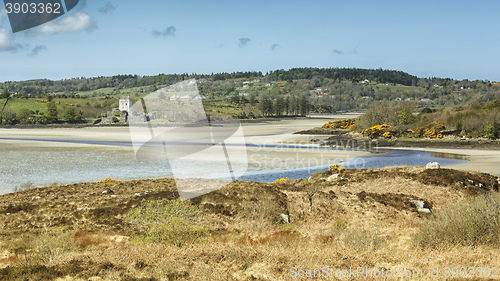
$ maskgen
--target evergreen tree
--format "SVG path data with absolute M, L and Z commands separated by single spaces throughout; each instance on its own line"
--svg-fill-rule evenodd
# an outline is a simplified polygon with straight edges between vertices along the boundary
M 308 114 L 310 110 L 310 104 L 308 102 L 306 97 L 304 96 L 302 96 L 299 103 L 300 107 L 300 115 L 304 116 Z
M 47 103 L 47 111 L 46 115 L 49 123 L 53 123 L 57 121 L 58 118 L 58 114 L 57 107 L 54 103 L 50 102 L 51 103 Z

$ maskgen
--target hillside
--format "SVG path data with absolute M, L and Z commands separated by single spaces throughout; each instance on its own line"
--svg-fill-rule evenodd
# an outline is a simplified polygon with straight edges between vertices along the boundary
M 0 276 L 2 280 L 44 279 L 48 280 L 137 280 L 289 280 L 300 270 L 320 270 L 325 267 L 334 271 L 360 267 L 374 271 L 422 270 L 426 275 L 429 269 L 460 266 L 495 267 L 499 262 L 500 253 L 497 239 L 490 240 L 477 232 L 472 236 L 466 233 L 476 231 L 473 225 L 468 225 L 463 210 L 461 228 L 452 228 L 439 240 L 420 239 L 428 231 L 437 231 L 445 225 L 436 224 L 441 212 L 448 211 L 450 223 L 454 218 L 454 204 L 482 204 L 483 200 L 500 200 L 497 194 L 499 179 L 491 175 L 444 169 L 428 170 L 417 168 L 391 168 L 379 170 L 354 170 L 340 171 L 341 176 L 332 181 L 325 180 L 336 171 L 313 175 L 309 180 L 293 181 L 283 180 L 273 184 L 237 181 L 215 192 L 187 201 L 190 206 L 201 207 L 201 212 L 194 222 L 204 231 L 201 239 L 176 246 L 169 242 L 150 242 L 136 239 L 144 231 L 130 223 L 126 214 L 147 200 L 177 198 L 174 182 L 170 179 L 116 181 L 109 179 L 94 183 L 85 183 L 32 189 L 0 196 L 0 238 L 2 251 Z M 413 200 L 421 200 L 424 208 L 430 209 L 431 214 L 418 210 Z M 476 207 L 475 212 L 481 217 L 482 208 Z M 452 238 L 461 233 L 470 238 Z M 282 215 L 288 215 L 289 223 L 285 223 Z M 446 279 L 442 271 L 439 280 Z M 490 231 L 485 223 L 483 231 Z
M 276 70 L 264 74 L 260 72 L 244 72 L 205 74 L 161 74 L 153 76 L 117 75 L 109 77 L 75 78 L 55 81 L 44 79 L 0 83 L 0 92 L 7 91 L 17 98 L 45 99 L 49 96 L 64 98 L 85 98 L 91 104 L 95 103 L 92 98 L 101 98 L 114 99 L 128 95 L 137 100 L 158 89 L 188 79 L 198 79 L 200 94 L 208 100 L 228 100 L 236 97 L 240 99 L 240 103 L 247 103 L 250 96 L 258 100 L 265 99 L 277 100 L 279 97 L 289 101 L 306 97 L 310 106 L 309 111 L 323 113 L 338 111 L 367 109 L 375 102 L 390 100 L 410 101 L 421 107 L 461 106 L 483 101 L 489 101 L 500 98 L 500 84 L 479 80 L 474 81 L 445 78 L 420 78 L 401 71 L 377 69 L 339 68 L 293 68 L 288 70 Z M 245 100 L 239 97 L 244 93 Z M 80 104 L 74 102 L 67 103 Z

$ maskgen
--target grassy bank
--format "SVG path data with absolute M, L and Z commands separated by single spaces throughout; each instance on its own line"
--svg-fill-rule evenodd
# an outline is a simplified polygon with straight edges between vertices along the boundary
M 429 269 L 449 267 L 496 267 L 500 261 L 499 241 L 493 236 L 479 234 L 498 233 L 498 227 L 493 220 L 477 229 L 473 222 L 481 215 L 499 217 L 496 209 L 473 207 L 492 205 L 484 202 L 499 202 L 497 177 L 486 174 L 444 169 L 428 170 L 416 167 L 369 170 L 334 170 L 314 175 L 308 180 L 293 181 L 283 180 L 273 184 L 237 181 L 219 190 L 185 202 L 175 201 L 178 195 L 172 179 L 122 181 L 106 180 L 100 182 L 38 188 L 0 196 L 1 280 L 124 280 L 288 280 L 300 270 L 343 270 L 360 267 L 371 271 L 390 270 L 395 274 L 399 270 L 421 271 L 426 275 Z M 157 202 L 151 210 L 164 210 L 160 220 L 149 219 L 147 202 Z M 421 200 L 432 213 L 419 212 L 413 200 Z M 466 236 L 476 239 L 458 242 L 448 237 L 460 237 L 461 230 L 466 230 Z M 174 232 L 186 238 L 179 243 L 172 242 L 167 234 Z M 169 206 L 185 214 L 171 221 Z M 460 216 L 463 210 L 476 210 L 477 216 Z M 160 240 L 143 239 L 159 233 L 166 235 Z M 341 175 L 330 181 L 325 179 L 339 171 Z M 465 228 L 453 227 L 459 218 Z M 284 223 L 283 214 L 289 217 L 289 223 Z M 431 240 L 424 237 L 443 237 Z M 441 271 L 441 280 L 447 279 Z M 133 215 L 138 211 L 145 216 Z

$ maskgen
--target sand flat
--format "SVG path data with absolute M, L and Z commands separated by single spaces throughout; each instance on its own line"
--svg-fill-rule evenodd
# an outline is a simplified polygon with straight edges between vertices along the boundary
M 465 163 L 454 165 L 449 166 L 448 168 L 482 172 L 494 174 L 500 176 L 500 150 L 488 150 L 466 149 L 448 149 L 426 148 L 393 148 L 389 148 L 390 149 L 413 150 L 427 151 L 431 152 L 444 153 L 458 154 L 467 156 L 469 161 Z

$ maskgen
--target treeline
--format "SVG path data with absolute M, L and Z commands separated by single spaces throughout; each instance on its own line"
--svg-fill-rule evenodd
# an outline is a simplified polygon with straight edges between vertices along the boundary
M 8 81 L 0 84 L 0 89 L 13 93 L 36 95 L 36 94 L 57 93 L 74 93 L 84 91 L 95 91 L 104 88 L 110 88 L 121 89 L 138 87 L 171 85 L 189 79 L 205 79 L 217 81 L 223 80 L 245 78 L 263 78 L 262 72 L 235 72 L 233 73 L 201 74 L 162 74 L 151 76 L 125 75 L 118 75 L 106 77 L 101 76 L 89 78 L 84 77 L 60 80 L 55 81 L 46 79 L 32 80 L 16 82 Z
M 253 71 L 249 71 L 251 72 L 241 72 L 225 73 L 227 72 L 213 74 L 209 77 L 211 80 L 216 81 L 233 79 L 250 78 L 263 78 L 264 76 L 262 72 L 258 71 L 259 72 Z
M 415 85 L 433 83 L 443 84 L 443 81 L 447 81 L 452 79 L 443 79 L 435 78 L 422 80 L 422 79 L 401 71 L 377 69 L 341 68 L 293 68 L 289 70 L 278 70 L 269 72 L 265 74 L 259 71 L 237 72 L 230 73 L 194 74 L 162 74 L 151 76 L 125 75 L 118 75 L 106 77 L 101 76 L 89 78 L 84 77 L 59 80 L 55 81 L 46 79 L 31 80 L 14 82 L 8 81 L 0 84 L 0 89 L 8 91 L 12 93 L 29 94 L 40 94 L 64 92 L 69 93 L 75 93 L 81 91 L 93 91 L 104 88 L 113 88 L 120 89 L 136 87 L 169 85 L 192 78 L 216 81 L 239 79 L 261 78 L 267 81 L 289 81 L 307 79 L 320 79 L 346 80 L 354 82 L 362 81 L 366 79 L 383 83 L 396 83 L 404 85 Z
M 107 77 L 102 77 L 84 78 L 86 77 L 67 79 L 54 81 L 46 79 L 32 80 L 17 82 L 8 81 L 0 84 L 0 89 L 13 93 L 34 95 L 38 94 L 57 93 L 75 93 L 83 91 L 93 91 L 105 88 L 112 88 L 121 89 L 137 87 L 169 85 L 192 78 L 200 79 L 210 77 L 210 75 L 186 74 L 161 74 L 153 76 L 145 76 L 141 77 L 137 75 L 119 75 Z
M 280 98 L 298 98 L 304 95 L 312 106 L 310 110 L 320 113 L 354 110 L 365 110 L 375 103 L 384 100 L 410 100 L 416 102 L 418 106 L 464 106 L 475 103 L 489 101 L 500 98 L 500 84 L 479 80 L 474 81 L 445 78 L 420 78 L 401 71 L 377 69 L 339 68 L 293 68 L 289 70 L 276 70 L 264 74 L 260 71 L 202 74 L 162 74 L 150 76 L 122 75 L 88 78 L 84 77 L 54 81 L 46 79 L 0 83 L 0 91 L 5 90 L 21 98 L 43 98 L 49 93 L 53 95 L 57 93 L 63 96 L 76 97 L 82 92 L 92 92 L 89 97 L 118 96 L 123 94 L 125 89 L 135 88 L 132 92 L 136 95 L 153 92 L 162 87 L 193 78 L 203 82 L 198 84 L 200 94 L 210 100 L 226 99 L 242 92 L 254 93 L 258 99 L 270 99 L 275 101 Z M 114 89 L 106 94 L 98 89 Z M 398 87 L 404 85 L 413 87 Z
M 0 113 L 0 124 L 3 125 L 30 124 L 43 124 L 66 123 L 82 123 L 86 121 L 81 110 L 77 112 L 74 107 L 69 107 L 65 109 L 62 113 L 62 118 L 59 118 L 58 110 L 54 102 L 48 102 L 46 111 L 32 110 L 25 108 L 21 108 L 17 113 L 9 110 L 5 110 Z
M 266 78 L 272 80 L 277 80 L 290 81 L 302 79 L 325 78 L 337 80 L 347 80 L 355 82 L 366 80 L 375 81 L 381 83 L 389 83 L 400 84 L 408 86 L 416 86 L 419 78 L 415 76 L 401 71 L 377 69 L 342 68 L 293 68 L 289 70 L 278 70 L 267 73 Z
M 269 116 L 276 115 L 274 116 L 293 115 L 299 115 L 304 116 L 311 111 L 311 107 L 305 96 L 298 98 L 284 98 L 280 97 L 275 100 L 267 99 L 262 99 L 260 102 L 260 108 L 264 116 Z
M 254 94 L 249 97 L 234 95 L 229 100 L 234 105 L 241 106 L 244 110 L 235 117 L 239 119 L 251 119 L 266 116 L 274 116 L 278 117 L 287 116 L 304 116 L 322 106 L 320 105 L 312 105 L 305 96 L 293 97 L 280 97 L 275 99 L 267 98 L 257 99 Z M 258 115 L 256 109 L 261 110 L 262 116 Z M 245 105 L 249 105 L 251 107 L 245 107 Z
M 41 110 L 37 109 L 32 110 L 28 108 L 30 105 L 23 106 L 18 104 L 14 108 L 9 104 L 19 102 L 20 99 L 12 97 L 11 93 L 4 91 L 0 96 L 1 103 L 0 106 L 0 125 L 32 124 L 43 124 L 66 123 L 85 123 L 87 118 L 99 118 L 101 113 L 109 111 L 113 108 L 118 107 L 118 102 L 116 99 L 106 98 L 88 100 L 82 99 L 82 101 L 74 104 L 70 103 L 64 103 L 60 100 L 66 96 L 58 96 L 58 101 L 55 101 L 56 97 L 49 95 L 46 100 L 36 100 L 44 105 Z

